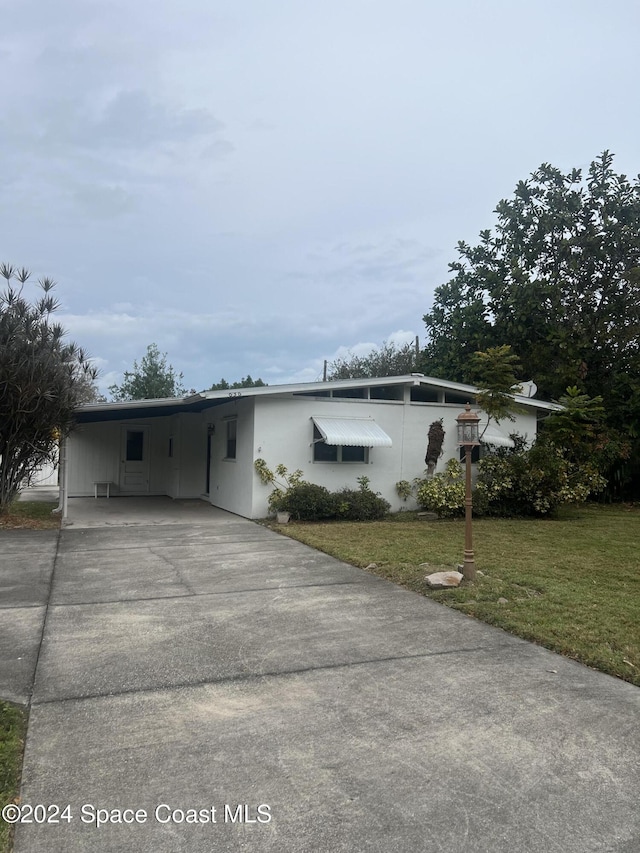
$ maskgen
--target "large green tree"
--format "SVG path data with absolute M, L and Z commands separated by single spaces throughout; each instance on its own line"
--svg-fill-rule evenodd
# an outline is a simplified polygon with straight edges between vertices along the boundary
M 425 373 L 468 382 L 473 352 L 509 344 L 522 365 L 522 375 L 535 381 L 542 398 L 558 399 L 570 385 L 593 397 L 602 396 L 610 429 L 620 429 L 637 448 L 640 419 L 640 179 L 631 180 L 613 170 L 613 156 L 607 150 L 592 162 L 585 177 L 579 168 L 566 173 L 546 163 L 516 187 L 513 198 L 498 202 L 496 227 L 481 232 L 479 245 L 458 244 L 459 260 L 449 265 L 454 277 L 436 290 L 433 308 L 424 318 L 428 336 L 422 366 Z
M 328 365 L 327 378 L 331 380 L 405 375 L 415 371 L 417 358 L 416 347 L 411 343 L 400 345 L 384 341 L 382 345 L 361 356 L 353 353 L 335 360 Z
M 83 350 L 74 343 L 67 340 L 65 330 L 52 318 L 59 306 L 54 294 L 55 283 L 47 277 L 39 281 L 40 296 L 32 302 L 23 294 L 30 277 L 30 271 L 2 263 L 0 274 L 5 280 L 4 288 L 0 294 L 0 512 L 5 512 L 21 488 L 43 464 L 57 460 L 58 441 L 73 428 L 75 407 L 96 393 L 93 384 L 96 374 Z
M 522 391 L 515 376 L 520 368 L 518 360 L 507 344 L 474 353 L 471 358 L 470 379 L 480 390 L 475 399 L 489 417 L 485 430 L 488 428 L 490 418 L 499 423 L 504 419 L 515 421 L 514 412 L 521 410 L 514 402 L 513 394 Z
M 124 372 L 123 380 L 120 385 L 114 384 L 108 389 L 114 401 L 121 401 L 178 397 L 182 396 L 187 392 L 182 384 L 183 376 L 182 372 L 177 375 L 172 365 L 167 365 L 166 359 L 167 353 L 161 353 L 156 343 L 148 345 L 146 353 L 142 358 L 140 364 L 134 360 L 133 370 Z

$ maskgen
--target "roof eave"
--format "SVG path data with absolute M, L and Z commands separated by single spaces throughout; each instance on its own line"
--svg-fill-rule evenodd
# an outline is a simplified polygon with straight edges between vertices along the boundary
M 223 401 L 249 397 L 280 396 L 364 387 L 374 387 L 394 385 L 417 386 L 427 386 L 466 393 L 475 397 L 481 390 L 474 386 L 413 373 L 398 376 L 335 380 L 324 382 L 309 382 L 212 391 L 202 391 L 185 397 L 171 398 L 161 398 L 153 400 L 125 401 L 87 404 L 77 408 L 76 413 L 83 414 L 135 410 L 170 408 L 184 406 L 185 410 L 209 402 L 216 405 Z M 550 403 L 519 395 L 513 395 L 514 402 L 521 405 L 543 411 L 556 411 L 563 408 L 557 404 Z

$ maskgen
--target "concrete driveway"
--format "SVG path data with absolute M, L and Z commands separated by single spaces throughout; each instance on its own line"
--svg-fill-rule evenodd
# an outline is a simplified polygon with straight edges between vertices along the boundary
M 0 532 L 0 696 L 32 704 L 22 784 L 22 803 L 48 805 L 47 819 L 61 822 L 17 826 L 15 853 L 94 851 L 346 851 L 447 851 L 539 851 L 636 853 L 640 848 L 640 690 L 448 609 L 242 519 L 201 504 L 145 503 L 137 514 L 128 499 L 70 504 L 72 524 L 59 533 Z M 94 513 L 109 503 L 109 513 L 125 512 L 127 524 L 101 523 Z

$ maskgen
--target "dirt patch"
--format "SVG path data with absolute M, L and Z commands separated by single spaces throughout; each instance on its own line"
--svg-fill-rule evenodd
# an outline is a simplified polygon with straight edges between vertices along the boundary
M 9 514 L 0 516 L 0 529 L 56 529 L 60 527 L 60 521 L 54 517 L 50 520 L 26 519 L 22 516 Z

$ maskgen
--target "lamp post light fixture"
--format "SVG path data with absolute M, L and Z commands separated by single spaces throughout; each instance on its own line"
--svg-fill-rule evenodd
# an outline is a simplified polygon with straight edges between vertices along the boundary
M 466 403 L 466 410 L 457 417 L 458 445 L 464 447 L 465 451 L 466 483 L 465 506 L 465 545 L 463 567 L 463 575 L 465 580 L 471 581 L 475 579 L 476 571 L 472 541 L 472 500 L 471 477 L 471 454 L 473 446 L 479 446 L 479 416 L 471 411 L 470 403 Z

